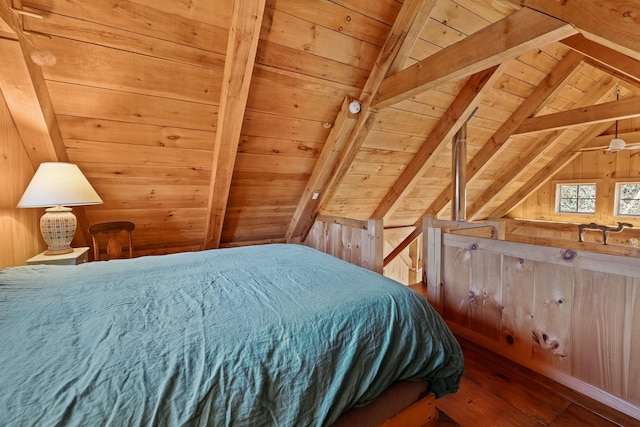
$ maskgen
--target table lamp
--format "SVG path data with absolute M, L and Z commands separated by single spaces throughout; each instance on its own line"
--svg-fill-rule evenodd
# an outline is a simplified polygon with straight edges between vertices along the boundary
M 77 165 L 63 162 L 43 162 L 38 168 L 17 206 L 23 208 L 46 207 L 46 213 L 41 217 L 40 224 L 41 233 L 48 247 L 44 255 L 56 255 L 74 252 L 70 245 L 74 237 L 78 221 L 69 206 L 101 204 L 102 200 L 82 173 Z

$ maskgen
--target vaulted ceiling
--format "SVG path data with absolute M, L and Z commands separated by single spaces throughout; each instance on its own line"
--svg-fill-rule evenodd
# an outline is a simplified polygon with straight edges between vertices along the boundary
M 419 226 L 423 214 L 449 216 L 452 179 L 452 140 L 465 125 L 467 137 L 467 219 L 503 216 L 587 148 L 607 144 L 615 121 L 640 116 L 640 7 L 629 1 L 477 0 L 331 0 L 92 0 L 0 0 L 0 89 L 34 168 L 42 161 L 70 161 L 79 165 L 106 203 L 77 210 L 82 226 L 105 220 L 133 220 L 137 225 L 134 242 L 142 254 L 304 238 L 318 213 L 360 219 L 383 218 L 386 226 Z M 355 99 L 361 104 L 361 112 L 353 115 L 347 106 Z M 626 134 L 627 142 L 640 142 L 637 132 Z

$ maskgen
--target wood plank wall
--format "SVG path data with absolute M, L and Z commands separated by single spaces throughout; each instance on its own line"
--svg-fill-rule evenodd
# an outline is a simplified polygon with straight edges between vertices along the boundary
M 430 292 L 437 300 L 432 301 L 455 332 L 619 410 L 640 419 L 640 367 L 634 360 L 640 349 L 640 337 L 633 328 L 640 320 L 640 258 L 594 253 L 576 249 L 559 249 L 471 236 L 443 233 L 440 254 L 425 250 L 425 257 L 441 256 L 441 264 L 425 260 L 424 268 L 428 276 L 439 277 L 440 292 Z
M 640 182 L 640 150 L 625 150 L 618 152 L 607 152 L 603 150 L 585 151 L 560 171 L 550 180 L 528 197 L 507 215 L 510 218 L 530 219 L 574 223 L 585 223 L 596 222 L 600 224 L 614 225 L 619 221 L 632 223 L 636 227 L 640 228 L 640 218 L 634 217 L 614 217 L 615 191 L 615 182 Z M 594 215 L 559 214 L 555 212 L 556 184 L 568 182 L 596 182 L 596 211 Z M 629 134 L 640 130 L 640 119 L 628 119 L 619 121 L 619 132 Z
M 383 235 L 382 220 L 376 220 L 362 221 L 335 217 L 319 216 L 316 220 L 304 243 L 304 244 L 349 262 L 382 274 L 383 270 L 383 260 L 382 243 Z
M 24 149 L 23 145 L 3 97 L 0 96 L 0 180 L 1 184 L 0 193 L 0 268 L 26 264 L 26 260 L 40 252 L 46 248 L 39 231 L 39 218 L 44 213 L 44 209 L 18 209 L 16 206 L 35 172 Z

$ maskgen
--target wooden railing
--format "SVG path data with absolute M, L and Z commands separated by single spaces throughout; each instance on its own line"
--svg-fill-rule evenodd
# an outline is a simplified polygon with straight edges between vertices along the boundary
M 501 224 L 460 224 L 449 221 L 438 221 L 428 217 L 424 221 L 424 279 L 428 287 L 428 298 L 443 316 L 453 331 L 517 362 L 640 420 L 640 333 L 640 258 L 592 252 L 572 243 L 564 246 L 544 246 L 502 240 Z
M 382 220 L 374 220 L 364 221 L 335 217 L 319 216 L 316 220 L 304 243 L 304 244 L 352 263 L 382 274 L 383 250 L 382 242 L 383 234 Z

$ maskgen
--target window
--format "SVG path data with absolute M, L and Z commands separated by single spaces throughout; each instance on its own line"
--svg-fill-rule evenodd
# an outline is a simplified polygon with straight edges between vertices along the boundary
M 557 184 L 557 212 L 562 213 L 568 213 L 591 214 L 595 213 L 596 199 L 596 183 L 588 183 L 586 184 Z
M 616 183 L 616 210 L 615 215 L 620 216 L 640 216 L 640 183 Z

